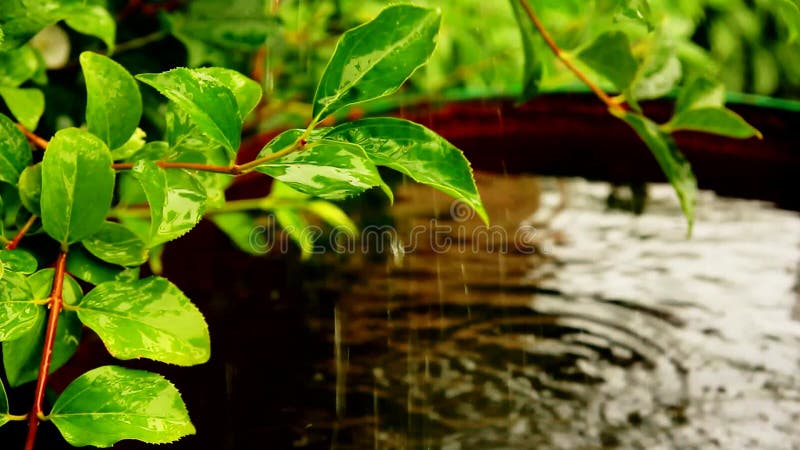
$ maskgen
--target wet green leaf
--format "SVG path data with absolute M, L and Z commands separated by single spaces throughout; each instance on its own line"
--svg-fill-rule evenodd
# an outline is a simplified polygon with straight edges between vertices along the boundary
M 183 170 L 165 170 L 159 167 L 155 162 L 142 160 L 137 162 L 132 171 L 133 176 L 140 182 L 150 206 L 151 222 L 148 246 L 153 247 L 177 238 L 189 231 L 198 223 L 204 213 L 206 196 L 202 185 L 190 174 Z
M 7 182 L 12 184 L 16 184 L 23 169 L 32 163 L 32 158 L 31 149 L 24 135 L 8 117 L 0 114 L 0 182 Z
M 38 262 L 34 256 L 26 251 L 18 248 L 14 250 L 8 250 L 0 249 L 0 263 L 3 267 L 3 270 L 17 272 L 23 274 L 31 274 L 35 272 L 38 266 Z
M 114 366 L 104 366 L 85 373 L 70 384 L 58 398 L 49 417 L 68 443 L 74 446 L 110 447 L 122 439 L 133 439 L 153 444 L 168 443 L 195 432 L 180 394 L 172 384 L 161 376 L 153 373 Z
M 31 213 L 41 217 L 41 209 L 40 205 L 42 185 L 42 166 L 40 162 L 24 169 L 20 175 L 18 185 L 21 204 Z
M 637 71 L 638 65 L 631 52 L 630 43 L 625 33 L 620 31 L 614 31 L 602 34 L 586 48 L 578 54 L 578 58 L 593 70 L 613 83 L 619 91 L 625 91 L 634 79 Z
M 685 111 L 677 115 L 669 122 L 668 126 L 671 131 L 688 130 L 716 134 L 733 138 L 744 139 L 752 137 L 762 138 L 761 133 L 756 129 L 750 125 L 741 117 L 735 113 L 724 108 L 700 108 Z
M 129 140 L 138 126 L 142 112 L 142 104 L 141 95 L 135 80 L 124 67 L 107 57 L 93 52 L 82 52 L 79 58 L 86 83 L 87 96 L 86 119 L 87 127 L 89 131 L 102 139 L 111 150 L 124 145 Z
M 20 338 L 34 326 L 40 314 L 43 314 L 43 308 L 35 304 L 31 288 L 26 278 L 21 274 L 6 270 L 0 281 L 0 341 L 6 341 Z
M 208 328 L 201 313 L 180 290 L 166 279 L 158 277 L 148 278 L 131 282 L 109 282 L 98 285 L 83 298 L 76 310 L 81 321 L 99 335 L 112 355 L 119 359 L 145 358 L 185 366 L 205 363 L 210 358 L 210 345 Z
M 114 173 L 110 151 L 102 141 L 87 131 L 74 128 L 68 128 L 57 132 L 49 144 L 42 163 L 42 185 L 41 206 L 43 229 L 54 239 L 64 244 L 68 244 L 79 241 L 95 233 L 101 227 L 110 208 L 114 186 Z
M 45 99 L 41 90 L 34 88 L 16 88 L 0 86 L 0 96 L 5 102 L 7 107 L 22 125 L 31 130 L 35 130 L 44 111 L 45 105 Z
M 88 283 L 95 285 L 110 281 L 132 281 L 138 279 L 139 275 L 139 267 L 127 268 L 107 263 L 95 257 L 82 247 L 82 246 L 71 246 L 67 259 L 67 271 L 77 278 Z
M 345 142 L 323 139 L 310 142 L 304 148 L 257 167 L 256 170 L 276 178 L 297 191 L 327 199 L 340 199 L 360 193 L 374 186 L 381 186 L 383 182 L 374 164 L 360 146 Z M 296 141 L 303 134 L 303 130 L 289 130 L 276 137 L 258 154 L 260 158 L 281 150 Z
M 137 235 L 122 224 L 111 222 L 105 222 L 98 232 L 87 238 L 81 242 L 88 251 L 95 256 L 104 261 L 122 266 L 138 266 L 146 262 L 149 257 L 148 247 Z
M 435 39 L 439 30 L 441 15 L 438 10 L 409 5 L 394 5 L 386 8 L 372 21 L 350 30 L 343 34 L 321 78 L 314 97 L 313 117 L 319 119 L 343 107 L 388 95 L 396 91 L 418 68 L 426 63 L 435 48 Z
M 488 223 L 488 218 L 473 178 L 471 167 L 461 151 L 432 131 L 418 124 L 401 119 L 389 118 L 368 118 L 337 126 L 326 134 L 326 138 L 342 140 L 360 145 L 377 165 L 389 167 L 407 175 L 418 182 L 428 185 L 465 202 L 474 209 L 483 220 Z
M 12 388 L 37 379 L 44 342 L 47 313 L 39 315 L 33 328 L 19 339 L 3 342 L 3 361 L 5 372 Z M 56 334 L 49 373 L 53 372 L 64 365 L 76 351 L 82 335 L 82 325 L 78 319 L 76 313 L 66 310 L 61 312 L 56 330 Z M 38 272 L 29 278 L 34 298 L 41 299 L 47 298 L 51 292 L 55 269 L 46 269 Z M 62 294 L 65 304 L 76 304 L 82 296 L 81 288 L 74 279 L 66 275 Z
M 627 112 L 621 118 L 631 126 L 652 152 L 667 178 L 672 185 L 679 199 L 681 207 L 688 223 L 688 231 L 691 235 L 694 220 L 694 214 L 697 192 L 697 182 L 689 163 L 678 149 L 673 138 L 661 130 L 656 123 L 645 117 L 638 114 Z
M 262 96 L 261 84 L 249 78 L 234 70 L 220 67 L 205 68 L 195 69 L 197 71 L 211 76 L 233 93 L 240 113 L 241 118 L 245 118 L 258 104 Z
M 240 144 L 242 121 L 234 94 L 223 84 L 214 77 L 200 71 L 181 68 L 158 74 L 141 74 L 136 76 L 137 79 L 153 87 L 187 113 L 200 129 L 210 137 L 224 146 L 232 153 L 236 152 Z
M 524 102 L 538 95 L 539 91 L 539 87 L 543 74 L 543 65 L 539 51 L 540 47 L 537 43 L 541 40 L 540 36 L 519 0 L 509 0 L 513 9 L 517 23 L 520 29 L 520 35 L 522 40 L 524 60 L 523 79 L 523 89 L 520 97 L 520 101 Z

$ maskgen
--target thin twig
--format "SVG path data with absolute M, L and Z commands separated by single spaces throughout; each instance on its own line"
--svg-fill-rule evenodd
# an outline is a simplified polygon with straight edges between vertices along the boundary
M 26 443 L 25 450 L 34 450 L 35 443 L 39 422 L 45 416 L 42 409 L 55 340 L 58 321 L 63 302 L 63 286 L 66 273 L 66 261 L 67 253 L 62 251 L 57 259 L 53 283 L 50 298 L 50 312 L 47 324 L 44 343 L 35 392 L 33 407 L 28 417 L 29 427 Z
M 567 57 L 544 26 L 540 19 L 527 0 L 519 0 L 533 24 L 548 46 L 559 60 L 574 74 L 595 93 L 598 98 L 606 104 L 609 109 L 618 112 L 625 112 L 625 107 L 617 101 L 613 99 L 601 89 L 592 81 Z

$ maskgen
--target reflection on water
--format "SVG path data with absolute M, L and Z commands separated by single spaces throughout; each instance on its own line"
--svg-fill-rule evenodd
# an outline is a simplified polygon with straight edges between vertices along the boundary
M 715 198 L 710 192 L 700 195 L 694 238 L 687 241 L 685 224 L 669 186 L 652 187 L 647 214 L 639 217 L 606 208 L 607 184 L 568 181 L 568 206 L 548 220 L 547 207 L 561 202 L 555 183 L 522 177 L 484 179 L 482 188 L 495 224 L 509 231 L 520 225 L 536 225 L 536 253 L 471 252 L 455 246 L 443 254 L 418 245 L 414 252 L 377 262 L 369 257 L 351 257 L 343 270 L 348 276 L 321 281 L 326 297 L 338 278 L 353 281 L 336 285 L 334 313 L 308 319 L 316 336 L 329 340 L 330 352 L 317 360 L 308 398 L 319 399 L 302 411 L 294 446 L 318 448 L 565 449 L 615 448 L 628 449 L 800 449 L 800 323 L 792 319 L 797 293 L 800 228 L 798 215 L 755 202 Z M 449 201 L 422 187 L 405 186 L 398 191 L 394 214 L 400 235 L 435 216 L 440 223 L 474 228 L 480 224 L 449 219 Z M 468 241 L 470 234 L 452 232 L 456 241 Z

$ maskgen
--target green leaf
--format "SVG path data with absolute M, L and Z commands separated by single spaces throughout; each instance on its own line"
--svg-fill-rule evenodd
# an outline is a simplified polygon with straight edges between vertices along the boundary
M 86 131 L 74 128 L 69 128 L 58 131 L 49 144 L 42 163 L 42 183 L 41 206 L 43 229 L 55 240 L 65 245 L 79 241 L 97 232 L 103 224 L 110 209 L 114 187 L 114 173 L 110 151 L 100 139 Z
M 707 108 L 720 108 L 724 106 L 725 102 L 725 88 L 721 83 L 702 77 L 694 80 L 682 89 L 676 103 L 676 115 L 692 109 Z
M 260 0 L 235 0 L 223 2 L 216 0 L 194 0 L 187 4 L 188 12 L 164 14 L 173 35 L 185 45 L 188 53 L 188 64 L 193 67 L 208 64 L 220 66 L 231 66 L 231 63 L 242 60 L 249 60 L 249 56 L 265 44 L 268 37 L 279 32 L 280 26 L 272 16 L 267 14 L 264 2 Z
M 386 8 L 372 21 L 343 33 L 321 78 L 314 97 L 313 116 L 317 120 L 343 107 L 388 95 L 396 91 L 418 68 L 426 63 L 435 48 L 435 39 L 439 30 L 441 15 L 438 10 L 409 5 L 394 5 Z
M 22 45 L 47 26 L 62 20 L 66 21 L 69 26 L 80 33 L 95 36 L 103 40 L 109 48 L 113 49 L 115 29 L 115 23 L 109 12 L 101 6 L 74 2 L 67 0 L 29 1 L 15 1 L 0 1 L 0 21 L 3 25 L 7 37 L 0 47 L 0 51 L 16 48 Z
M 340 208 L 334 204 L 326 201 L 316 200 L 308 203 L 305 209 L 310 212 L 321 218 L 327 223 L 338 230 L 345 233 L 349 236 L 355 238 L 358 232 L 358 228 L 349 216 Z
M 681 207 L 688 223 L 688 233 L 691 234 L 694 221 L 694 213 L 697 191 L 697 183 L 689 163 L 678 149 L 673 138 L 661 130 L 656 123 L 645 117 L 634 113 L 626 112 L 621 118 L 631 126 L 652 152 L 667 178 L 672 185 L 679 199 Z
M 1 379 L 0 381 L 0 426 L 2 426 L 9 422 L 9 413 L 10 413 L 7 395 Z M 0 28 L 0 37 L 2 37 L 2 31 Z M 0 43 L 2 40 L 0 38 Z
M 485 210 L 473 178 L 471 167 L 461 151 L 432 131 L 418 124 L 401 119 L 391 118 L 368 118 L 337 126 L 326 134 L 325 138 L 336 139 L 361 145 L 376 165 L 389 167 L 407 175 L 417 181 L 435 188 L 464 202 L 473 208 L 487 224 L 489 219 Z
M 87 238 L 81 242 L 88 251 L 95 256 L 104 261 L 122 266 L 138 266 L 146 262 L 149 258 L 149 253 L 146 244 L 137 235 L 122 224 L 111 222 L 105 222 L 98 232 Z
M 168 443 L 195 432 L 180 394 L 172 384 L 161 376 L 153 373 L 114 366 L 104 366 L 85 373 L 70 384 L 58 398 L 49 417 L 68 443 L 74 446 L 110 447 L 120 440 L 133 439 L 152 444 Z
M 270 232 L 266 229 L 256 228 L 256 224 L 253 217 L 249 214 L 244 212 L 232 212 L 226 213 L 212 214 L 210 218 L 229 239 L 241 250 L 252 255 L 260 255 L 266 252 L 255 244 L 264 243 L 264 234 L 260 234 L 261 229 L 265 233 Z
M 232 153 L 236 152 L 240 144 L 242 121 L 234 94 L 224 85 L 211 75 L 195 70 L 179 68 L 158 74 L 141 74 L 136 76 L 137 79 L 153 87 L 187 113 L 200 129 L 210 137 L 224 146 Z
M 0 182 L 7 182 L 12 184 L 16 184 L 23 169 L 32 163 L 32 158 L 31 149 L 25 136 L 10 119 L 0 113 Z
M 699 109 L 693 109 L 677 114 L 668 124 L 668 129 L 672 131 L 687 130 L 709 133 L 740 139 L 745 139 L 757 136 L 760 140 L 763 137 L 759 131 L 750 125 L 741 117 L 732 111 L 722 108 L 701 108 Z
M 0 272 L 0 277 L 1 279 L 5 269 L 23 274 L 31 274 L 35 272 L 38 266 L 38 262 L 34 256 L 26 251 L 21 249 L 9 250 L 0 249 L 0 265 L 2 265 Z
M 140 128 L 136 128 L 132 135 L 125 144 L 111 150 L 112 157 L 115 161 L 127 159 L 137 154 L 141 150 L 143 149 L 146 144 L 146 133 Z
M 39 69 L 40 64 L 35 51 L 31 46 L 25 46 L 4 52 L 0 50 L 0 86 L 13 87 L 17 87 L 34 76 Z
M 2 97 L 11 113 L 27 128 L 31 130 L 35 130 L 44 111 L 45 105 L 45 100 L 44 95 L 41 90 L 34 88 L 17 88 L 0 86 L 0 97 Z
M 3 342 L 3 361 L 5 372 L 12 388 L 37 379 L 44 344 L 46 321 L 46 314 L 40 314 L 31 330 L 18 339 Z M 82 335 L 82 325 L 74 312 L 65 310 L 60 313 L 49 371 L 48 373 L 52 373 L 66 363 L 76 351 Z M 55 269 L 46 269 L 38 272 L 28 279 L 33 293 L 33 297 L 43 299 L 48 297 L 52 288 L 55 273 Z M 82 296 L 81 288 L 73 278 L 66 275 L 62 293 L 65 303 L 72 305 L 77 303 Z
M 775 6 L 781 14 L 777 14 L 778 19 L 782 21 L 789 30 L 788 42 L 794 42 L 800 33 L 800 9 L 795 1 L 791 0 L 774 0 Z
M 210 358 L 210 343 L 207 325 L 201 313 L 178 288 L 164 278 L 151 277 L 131 282 L 109 282 L 98 285 L 86 295 L 76 309 L 80 320 L 99 335 L 112 355 L 119 359 L 147 358 L 168 363 L 186 366 L 205 363 Z
M 220 67 L 199 68 L 195 71 L 211 76 L 221 84 L 229 89 L 234 95 L 239 111 L 241 118 L 245 118 L 258 104 L 262 96 L 262 89 L 259 83 L 249 78 L 234 70 Z
M 540 47 L 538 43 L 541 38 L 519 0 L 509 0 L 513 9 L 517 23 L 519 27 L 523 46 L 524 61 L 523 78 L 523 88 L 519 101 L 524 102 L 538 95 L 539 89 L 543 74 L 543 64 L 539 54 Z
M 42 185 L 42 166 L 40 162 L 34 165 L 26 167 L 22 172 L 19 178 L 18 184 L 20 200 L 25 208 L 33 215 L 41 216 L 41 209 L 40 204 Z
M 683 68 L 681 62 L 673 48 L 667 46 L 663 46 L 658 48 L 646 58 L 644 62 L 639 68 L 636 79 L 631 86 L 633 101 L 658 98 L 667 94 L 677 86 L 683 75 Z
M 67 261 L 67 271 L 77 278 L 88 283 L 95 285 L 110 281 L 132 281 L 138 279 L 139 275 L 139 268 L 127 268 L 107 263 L 97 258 L 91 254 L 81 246 L 72 246 L 68 254 Z
M 87 4 L 83 5 L 77 4 L 64 8 L 61 14 L 67 25 L 74 30 L 82 34 L 94 36 L 100 38 L 104 43 L 111 54 L 114 50 L 116 33 L 116 22 L 107 9 L 99 5 L 93 5 Z
M 578 57 L 593 70 L 613 83 L 621 91 L 627 89 L 634 79 L 639 65 L 631 53 L 630 43 L 626 34 L 620 30 L 601 34 L 595 41 L 579 53 Z
M 292 208 L 278 208 L 273 212 L 278 223 L 294 242 L 297 244 L 301 251 L 301 255 L 302 259 L 307 259 L 313 254 L 314 245 L 313 234 L 310 233 L 308 221 L 304 218 L 300 212 Z
M 375 186 L 381 186 L 383 182 L 374 164 L 360 146 L 340 141 L 322 139 L 307 143 L 303 149 L 288 154 L 273 161 L 258 166 L 256 170 L 276 178 L 297 191 L 327 199 L 341 199 L 364 191 Z M 289 130 L 278 136 L 265 146 L 259 154 L 259 158 L 280 151 L 298 140 L 303 134 L 303 130 Z
M 183 170 L 164 170 L 152 161 L 141 160 L 136 163 L 132 171 L 133 176 L 139 181 L 145 193 L 150 206 L 151 220 L 150 232 L 148 245 L 151 248 L 177 238 L 189 231 L 198 223 L 204 213 L 206 196 L 202 185 L 190 174 Z
M 82 52 L 79 59 L 86 82 L 87 96 L 86 119 L 88 130 L 103 140 L 109 148 L 114 149 L 123 145 L 129 140 L 138 126 L 142 112 L 142 104 L 141 95 L 135 80 L 124 67 L 107 57 L 96 53 L 88 52 Z
M 20 338 L 34 326 L 40 314 L 43 314 L 42 308 L 34 302 L 32 291 L 27 279 L 21 274 L 14 272 L 6 271 L 0 281 L 0 341 L 6 341 Z

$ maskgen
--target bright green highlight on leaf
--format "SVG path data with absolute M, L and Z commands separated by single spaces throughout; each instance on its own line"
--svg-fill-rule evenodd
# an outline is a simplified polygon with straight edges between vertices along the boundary
M 64 245 L 79 241 L 97 232 L 104 222 L 111 205 L 115 174 L 111 166 L 112 160 L 108 147 L 98 138 L 86 131 L 74 128 L 68 128 L 58 132 L 50 142 L 42 163 L 42 183 L 41 206 L 43 229 L 54 239 Z
M 151 222 L 148 246 L 151 248 L 177 238 L 189 231 L 199 222 L 205 210 L 205 193 L 203 188 L 196 178 L 186 171 L 182 170 L 164 170 L 152 161 L 142 160 L 137 162 L 132 171 L 133 175 L 141 184 L 150 206 Z
M 689 163 L 678 149 L 673 138 L 661 130 L 658 125 L 649 119 L 638 114 L 627 112 L 621 118 L 631 126 L 652 152 L 669 181 L 672 185 L 679 199 L 681 207 L 688 223 L 689 235 L 691 233 L 694 221 L 694 214 L 697 192 L 697 182 Z
M 86 82 L 87 96 L 86 121 L 89 131 L 102 139 L 110 149 L 114 149 L 125 144 L 137 128 L 142 114 L 142 104 L 141 95 L 134 79 L 124 67 L 107 57 L 96 53 L 84 52 L 80 56 L 80 62 Z
M 38 263 L 35 257 L 26 251 L 21 249 L 9 250 L 0 249 L 0 264 L 2 264 L 2 270 L 7 271 L 5 270 L 16 272 L 23 274 L 30 274 L 36 271 Z
M 433 187 L 466 203 L 473 208 L 487 224 L 489 220 L 473 178 L 471 167 L 461 151 L 437 134 L 421 125 L 406 120 L 393 118 L 368 118 L 338 126 L 327 133 L 326 138 L 340 140 L 360 145 L 377 165 L 389 167 L 407 175 L 416 181 Z
M 211 76 L 221 84 L 229 89 L 234 95 L 242 120 L 257 106 L 261 99 L 262 95 L 262 90 L 259 83 L 249 78 L 234 70 L 220 67 L 212 67 L 208 68 L 199 68 L 194 71 Z
M 229 88 L 211 74 L 201 71 L 181 68 L 158 74 L 141 74 L 136 76 L 137 79 L 153 87 L 187 113 L 200 129 L 210 137 L 224 146 L 232 153 L 236 152 L 240 144 L 242 120 L 236 98 Z
M 741 117 L 728 109 L 722 108 L 702 108 L 685 111 L 676 116 L 669 122 L 668 126 L 671 131 L 688 130 L 716 134 L 729 137 L 743 139 L 754 137 L 762 138 L 761 133 L 749 124 Z
M 23 336 L 18 339 L 3 342 L 3 363 L 5 371 L 12 388 L 37 379 L 44 341 L 46 322 L 46 314 L 42 313 L 37 318 L 35 325 Z M 49 372 L 53 372 L 64 365 L 76 351 L 82 335 L 82 325 L 73 311 L 62 311 L 59 319 Z M 54 269 L 44 269 L 33 275 L 28 279 L 35 299 L 44 299 L 48 297 L 51 291 L 55 272 Z M 66 276 L 62 294 L 65 304 L 76 304 L 82 297 L 81 288 L 72 277 Z M 40 310 L 45 311 L 44 306 L 39 306 Z
M 201 313 L 178 288 L 164 278 L 151 277 L 131 282 L 108 282 L 99 285 L 87 294 L 76 308 L 80 320 L 99 335 L 112 355 L 119 359 L 146 358 L 184 366 L 206 363 L 210 356 L 210 340 L 207 325 Z
M 110 281 L 132 281 L 138 279 L 139 275 L 139 268 L 126 268 L 108 263 L 103 261 L 91 254 L 81 246 L 71 246 L 67 259 L 67 271 L 79 279 L 88 283 L 95 285 Z
M 372 21 L 350 30 L 343 34 L 321 78 L 314 97 L 313 116 L 316 121 L 343 107 L 385 96 L 394 92 L 421 66 L 427 62 L 436 45 L 435 38 L 439 30 L 441 14 L 438 10 L 409 5 L 395 5 L 386 8 Z
M 256 170 L 278 179 L 293 189 L 303 193 L 333 200 L 345 198 L 362 192 L 372 187 L 384 185 L 375 165 L 359 145 L 327 139 L 320 139 L 307 143 L 305 147 L 270 162 L 258 166 Z M 304 130 L 289 130 L 276 137 L 258 154 L 259 158 L 280 151 L 295 142 L 304 134 Z
M 32 158 L 31 149 L 24 135 L 9 118 L 4 115 L 0 114 L 0 182 L 4 182 L 16 184 L 23 169 L 32 163 Z
M 105 366 L 87 372 L 71 383 L 58 398 L 49 417 L 67 441 L 74 446 L 110 447 L 122 439 L 133 439 L 153 444 L 168 443 L 195 432 L 180 394 L 172 384 L 161 376 L 153 373 L 114 366 Z
M 40 314 L 43 314 L 42 308 L 34 302 L 32 290 L 26 278 L 22 274 L 6 270 L 0 281 L 0 341 L 6 341 L 20 338 L 34 326 Z

